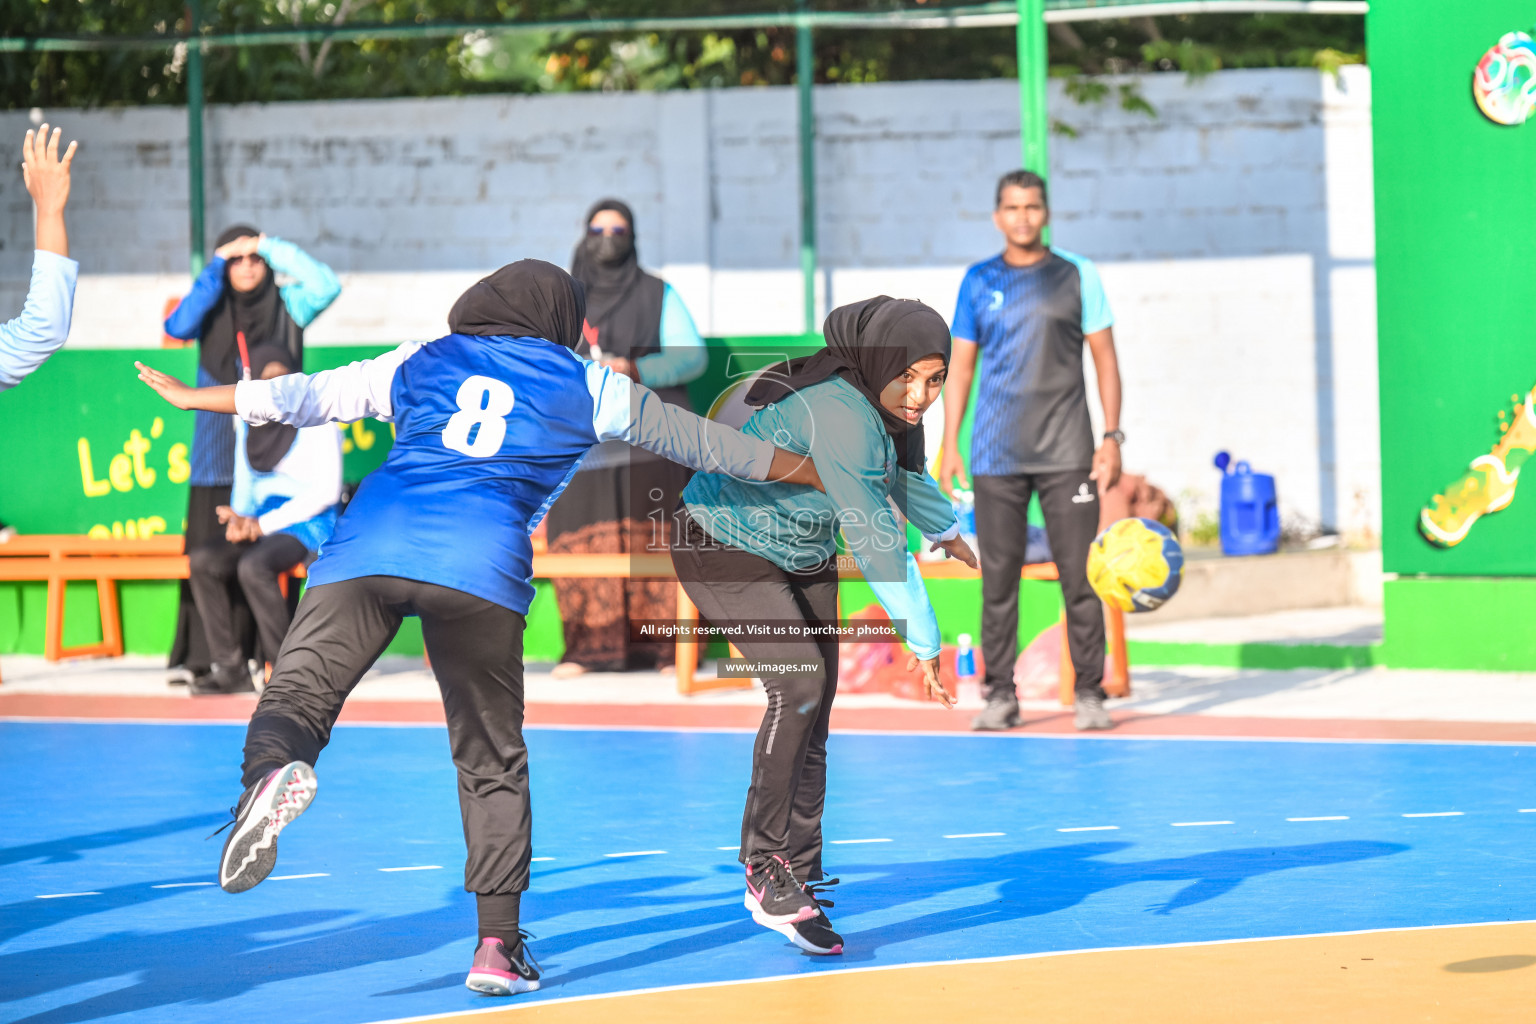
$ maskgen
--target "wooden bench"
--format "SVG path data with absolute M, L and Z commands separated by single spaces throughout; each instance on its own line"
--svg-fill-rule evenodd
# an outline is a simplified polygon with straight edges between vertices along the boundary
M 0 581 L 47 581 L 44 657 L 53 663 L 66 658 L 122 656 L 123 646 L 117 583 L 123 580 L 187 579 L 190 567 L 181 535 L 160 535 L 144 538 L 92 538 L 81 535 L 20 535 L 0 544 Z M 670 554 L 664 553 L 548 553 L 540 535 L 536 538 L 532 566 L 534 578 L 677 578 Z M 68 581 L 96 581 L 102 641 L 91 644 L 64 647 L 65 593 Z M 750 679 L 697 677 L 700 652 L 698 639 L 689 637 L 677 639 L 676 668 L 679 693 L 692 694 L 712 689 L 750 687 Z M 1110 647 L 1104 687 L 1113 696 L 1129 695 L 1129 674 L 1122 612 L 1106 607 L 1106 628 Z M 917 563 L 924 579 L 978 579 L 980 573 L 955 560 Z M 1063 629 L 1059 699 L 1065 706 L 1072 703 L 1074 675 Z M 698 611 L 679 583 L 677 587 L 677 616 L 679 623 L 698 623 Z M 1050 563 L 1024 566 L 1021 580 L 1057 580 L 1057 568 Z M 839 577 L 862 578 L 850 556 L 839 556 Z M 298 565 L 286 575 L 302 578 L 305 569 Z
M 138 538 L 97 538 L 69 535 L 19 535 L 0 543 L 0 581 L 47 582 L 44 659 L 55 662 L 68 658 L 122 656 L 123 644 L 117 583 L 124 580 L 177 580 L 189 577 L 189 560 L 183 552 L 184 538 L 180 535 L 160 535 Z M 65 594 L 68 581 L 96 581 L 102 641 L 96 643 L 66 647 L 63 642 L 65 623 Z M 284 577 L 302 577 L 306 572 L 301 564 L 286 572 Z

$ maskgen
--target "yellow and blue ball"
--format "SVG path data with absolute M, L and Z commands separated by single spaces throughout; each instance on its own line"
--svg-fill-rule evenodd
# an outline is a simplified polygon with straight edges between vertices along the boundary
M 1184 558 L 1182 549 L 1174 535 L 1162 524 L 1146 518 L 1127 518 L 1114 523 L 1097 536 L 1090 546 L 1087 565 L 1088 579 L 1093 588 L 1106 603 L 1123 611 L 1141 612 L 1154 610 L 1173 597 L 1181 583 Z

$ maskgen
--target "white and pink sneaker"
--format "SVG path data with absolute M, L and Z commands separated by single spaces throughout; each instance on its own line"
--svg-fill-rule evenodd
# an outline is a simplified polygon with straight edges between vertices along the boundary
M 276 840 L 282 830 L 307 809 L 317 791 L 317 780 L 311 765 L 296 760 L 273 772 L 249 789 L 233 812 L 235 817 L 233 828 L 224 846 L 219 871 L 219 883 L 226 892 L 235 893 L 246 891 L 265 879 L 274 867 L 277 854 Z

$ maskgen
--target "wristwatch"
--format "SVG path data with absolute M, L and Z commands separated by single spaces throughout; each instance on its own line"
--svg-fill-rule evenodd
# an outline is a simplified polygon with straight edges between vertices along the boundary
M 1112 440 L 1121 445 L 1125 444 L 1125 435 L 1122 430 L 1116 429 L 1116 430 L 1104 432 L 1102 436 L 1103 440 Z

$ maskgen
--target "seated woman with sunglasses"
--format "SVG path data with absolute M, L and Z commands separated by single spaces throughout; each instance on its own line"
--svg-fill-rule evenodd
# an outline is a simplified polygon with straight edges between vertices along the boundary
M 332 270 L 290 242 L 263 234 L 255 227 L 235 224 L 217 238 L 215 252 L 187 294 L 163 323 L 169 336 L 198 342 L 197 386 L 229 385 L 261 374 L 261 367 L 249 367 L 249 353 L 271 345 L 286 352 L 294 369 L 302 369 L 303 330 L 340 295 L 340 284 Z M 216 509 L 230 505 L 235 472 L 236 435 L 233 416 L 199 411 L 194 426 L 185 549 L 189 555 L 201 547 L 230 547 Z M 178 626 L 170 662 L 174 682 L 192 682 L 194 693 L 224 693 L 253 689 L 249 679 L 237 674 L 215 679 L 205 629 L 187 584 L 183 584 Z M 248 624 L 249 616 L 237 594 L 237 619 Z M 254 653 L 248 641 L 240 645 L 246 655 Z M 265 651 L 264 660 L 275 659 L 277 651 Z M 277 285 L 276 275 L 287 277 L 288 283 Z
M 708 357 L 701 337 L 678 292 L 660 278 L 640 269 L 633 211 L 618 199 L 603 199 L 587 211 L 585 232 L 573 255 L 571 274 L 585 287 L 587 307 L 579 353 L 652 389 L 663 402 L 694 412 L 685 386 L 705 371 Z M 546 520 L 549 551 L 568 553 L 666 552 L 671 540 L 671 515 L 692 472 L 685 467 L 617 441 L 598 446 L 587 457 Z M 676 587 L 668 580 L 556 579 L 555 588 L 566 649 L 554 676 L 569 677 L 589 671 L 672 668 L 675 645 L 631 641 L 632 622 L 676 619 Z

